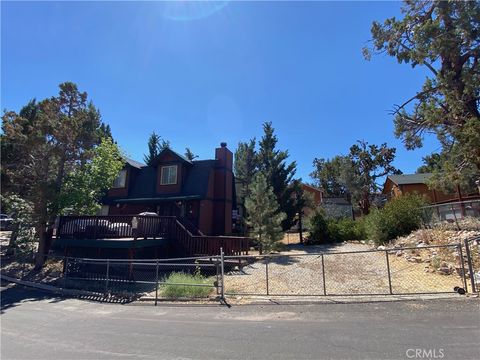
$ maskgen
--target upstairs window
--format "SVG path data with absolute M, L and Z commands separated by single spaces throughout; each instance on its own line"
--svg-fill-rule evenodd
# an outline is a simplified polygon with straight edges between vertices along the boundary
M 115 180 L 113 186 L 113 188 L 125 188 L 126 186 L 126 184 L 127 170 L 123 169 L 124 170 L 121 170 L 119 174 Z
M 160 184 L 163 185 L 167 185 L 176 184 L 177 182 L 177 165 L 172 165 L 174 166 L 163 166 L 161 169 L 161 180 Z

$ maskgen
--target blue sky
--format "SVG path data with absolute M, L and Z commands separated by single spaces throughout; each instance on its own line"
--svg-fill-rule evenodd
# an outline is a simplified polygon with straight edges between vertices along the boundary
M 180 152 L 187 146 L 202 158 L 213 158 L 215 146 L 225 140 L 233 152 L 238 142 L 261 136 L 263 122 L 272 121 L 279 137 L 279 147 L 287 150 L 298 165 L 297 175 L 308 181 L 314 157 L 329 157 L 348 152 L 348 148 L 358 139 L 397 147 L 396 166 L 406 173 L 414 171 L 421 163 L 421 158 L 439 147 L 434 139 L 427 139 L 423 149 L 407 152 L 400 141 L 394 138 L 392 117 L 389 113 L 393 105 L 401 103 L 420 89 L 426 75 L 425 71 L 398 64 L 395 59 L 380 55 L 367 62 L 360 51 L 369 39 L 371 22 L 399 15 L 400 2 L 255 2 L 215 3 L 47 2 L 35 3 L 2 1 L 1 11 L 1 109 L 18 110 L 31 98 L 42 99 L 56 94 L 58 83 L 72 80 L 89 96 L 100 110 L 104 121 L 111 125 L 114 137 L 126 153 L 140 161 L 144 156 L 148 135 L 154 130 L 170 141 L 174 149 Z

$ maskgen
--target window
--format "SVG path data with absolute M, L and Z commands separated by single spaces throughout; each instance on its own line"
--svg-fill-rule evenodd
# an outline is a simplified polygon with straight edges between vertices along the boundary
M 161 185 L 165 185 L 176 184 L 177 182 L 177 167 L 178 166 L 175 165 L 171 166 L 165 166 L 161 168 Z
M 113 186 L 113 188 L 124 188 L 126 185 L 127 170 L 123 169 L 125 170 L 121 170 L 119 174 L 115 180 Z

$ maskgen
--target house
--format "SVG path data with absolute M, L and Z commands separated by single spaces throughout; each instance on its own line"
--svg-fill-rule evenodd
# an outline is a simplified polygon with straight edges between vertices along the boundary
M 227 147 L 227 143 L 222 143 L 220 147 L 215 150 L 215 158 L 208 160 L 197 160 L 191 161 L 169 148 L 163 150 L 154 161 L 152 165 L 148 166 L 132 160 L 127 160 L 125 166 L 103 200 L 102 215 L 134 215 L 144 212 L 154 212 L 161 216 L 175 216 L 186 220 L 204 235 L 230 235 L 232 231 L 232 212 L 236 207 L 233 169 L 233 154 Z
M 430 203 L 435 204 L 442 203 L 446 203 L 465 200 L 467 198 L 478 198 L 478 196 L 470 196 L 473 194 L 467 194 L 457 186 L 455 192 L 447 193 L 437 190 L 428 188 L 428 180 L 432 177 L 432 173 L 422 173 L 420 174 L 389 175 L 386 180 L 383 189 L 382 194 L 386 195 L 389 199 L 410 193 L 414 193 L 424 195 Z
M 230 236 L 232 232 L 232 215 L 236 205 L 233 173 L 232 169 L 233 155 L 225 143 L 215 150 L 215 159 L 191 161 L 171 149 L 164 149 L 149 166 L 132 160 L 126 160 L 125 165 L 102 201 L 102 208 L 98 216 L 62 216 L 56 222 L 53 232 L 54 249 L 62 249 L 65 255 L 98 258 L 159 258 L 219 255 L 222 250 L 226 255 L 248 254 L 249 238 Z
M 305 194 L 311 198 L 313 204 L 313 208 L 307 207 L 303 209 L 303 212 L 306 217 L 310 216 L 313 211 L 322 203 L 323 195 L 323 191 L 320 189 L 312 185 L 304 183 L 301 183 L 301 187 Z

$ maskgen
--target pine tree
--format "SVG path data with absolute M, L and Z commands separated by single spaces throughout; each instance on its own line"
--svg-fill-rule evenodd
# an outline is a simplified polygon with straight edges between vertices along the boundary
M 295 222 L 295 216 L 301 209 L 298 208 L 294 195 L 295 189 L 293 185 L 293 180 L 296 170 L 296 163 L 294 162 L 287 164 L 286 161 L 289 155 L 287 151 L 283 151 L 276 149 L 278 139 L 274 133 L 274 129 L 271 122 L 267 122 L 263 124 L 264 134 L 259 144 L 258 161 L 258 169 L 265 174 L 267 183 L 271 185 L 274 193 L 278 202 L 280 211 L 285 212 L 285 217 L 282 223 L 283 230 L 291 229 Z
M 60 90 L 58 95 L 39 102 L 31 101 L 18 114 L 13 111 L 6 111 L 2 118 L 2 150 L 13 150 L 17 156 L 1 156 L 2 180 L 7 182 L 2 190 L 20 196 L 32 206 L 32 222 L 38 242 L 36 261 L 36 269 L 42 268 L 45 259 L 44 254 L 49 251 L 46 236 L 47 224 L 52 223 L 61 210 L 59 195 L 64 187 L 67 176 L 91 161 L 96 147 L 100 144 L 101 122 L 100 113 L 87 98 L 87 93 L 79 91 L 74 83 L 66 82 L 59 85 Z
M 250 193 L 246 199 L 245 204 L 248 214 L 247 223 L 251 228 L 250 235 L 257 239 L 260 245 L 260 251 L 269 252 L 278 248 L 279 242 L 283 237 L 281 224 L 285 218 L 285 214 L 279 211 L 279 206 L 271 186 L 268 185 L 266 178 L 263 173 L 257 173 L 254 178 L 250 189 Z
M 148 140 L 148 147 L 149 153 L 146 155 L 144 155 L 144 160 L 147 165 L 152 165 L 152 163 L 157 156 L 165 149 L 170 147 L 170 144 L 168 140 L 164 140 L 161 136 L 157 134 L 153 131 Z
M 186 147 L 188 148 L 185 148 L 185 154 L 184 154 L 186 158 L 190 161 L 192 161 L 196 158 L 198 158 L 198 155 L 196 155 L 192 152 L 190 148 Z

